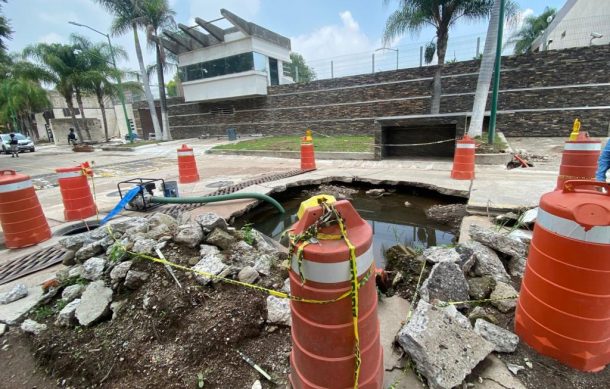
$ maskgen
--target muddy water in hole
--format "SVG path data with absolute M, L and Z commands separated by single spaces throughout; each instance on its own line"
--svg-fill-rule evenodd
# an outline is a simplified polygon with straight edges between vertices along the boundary
M 438 197 L 427 197 L 396 192 L 380 198 L 375 198 L 365 195 L 365 189 L 360 189 L 358 193 L 351 196 L 351 201 L 361 216 L 372 226 L 374 251 L 377 266 L 383 267 L 385 263 L 383 254 L 386 249 L 398 243 L 413 247 L 422 248 L 440 245 L 451 244 L 454 238 L 454 234 L 450 232 L 450 228 L 428 219 L 423 211 L 436 204 L 449 204 L 449 200 Z M 236 221 L 236 226 L 240 227 L 247 223 L 252 223 L 254 228 L 275 239 L 279 240 L 281 234 L 297 221 L 297 213 L 300 203 L 311 196 L 302 190 L 289 196 L 285 195 L 278 197 L 278 201 L 282 204 L 286 211 L 284 215 L 279 214 L 274 208 L 266 204 L 256 208 Z M 410 202 L 410 206 L 405 206 L 405 202 Z

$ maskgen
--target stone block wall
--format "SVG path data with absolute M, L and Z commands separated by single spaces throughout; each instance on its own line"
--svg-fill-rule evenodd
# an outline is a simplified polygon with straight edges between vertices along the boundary
M 429 66 L 316 81 L 310 83 L 273 86 L 268 88 L 268 96 L 217 102 L 185 103 L 179 98 L 170 99 L 170 124 L 174 139 L 194 137 L 204 134 L 224 134 L 228 128 L 236 128 L 239 133 L 288 134 L 302 134 L 306 127 L 323 134 L 375 134 L 375 118 L 428 114 L 430 106 L 430 93 L 435 66 Z M 501 90 L 499 97 L 498 128 L 508 136 L 568 136 L 575 116 L 581 119 L 583 128 L 595 136 L 607 136 L 610 123 L 610 73 L 607 68 L 610 61 L 610 46 L 594 46 L 506 57 L 502 59 Z M 447 65 L 443 68 L 441 113 L 463 113 L 467 116 L 472 107 L 480 61 L 466 61 Z M 145 109 L 146 103 L 134 104 L 134 111 L 139 114 L 137 107 Z
M 100 120 L 96 119 L 77 119 L 76 119 L 81 130 L 81 133 L 85 139 L 78 139 L 79 143 L 88 141 L 97 142 L 101 142 L 105 141 L 105 134 Z M 70 128 L 74 128 L 73 122 L 71 118 L 61 118 L 57 119 L 50 119 L 50 125 L 53 135 L 55 145 L 68 145 L 68 140 L 67 138 Z M 85 126 L 85 121 L 89 129 L 91 135 L 91 139 L 87 139 L 87 133 L 84 128 Z

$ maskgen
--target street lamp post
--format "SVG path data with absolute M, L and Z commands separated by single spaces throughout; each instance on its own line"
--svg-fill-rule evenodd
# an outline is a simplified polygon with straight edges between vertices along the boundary
M 385 47 L 380 48 L 376 49 L 373 55 L 377 52 L 379 51 L 388 50 L 395 51 L 396 53 L 396 70 L 398 70 L 399 64 L 399 50 L 397 49 Z
M 87 25 L 86 25 L 70 21 L 68 23 L 76 26 L 83 27 L 87 28 L 107 38 L 111 55 L 112 60 L 112 64 L 116 72 L 116 77 L 118 88 L 119 97 L 122 107 L 124 115 L 128 133 L 130 143 L 133 143 L 133 136 L 131 126 L 129 122 L 122 85 L 121 76 L 116 64 L 114 48 L 113 48 L 109 34 L 104 33 Z
M 488 133 L 488 143 L 493 144 L 495 139 L 498 98 L 500 79 L 502 45 L 504 17 L 505 0 L 501 0 L 498 24 L 497 44 L 496 48 L 495 63 L 493 82 L 492 99 L 491 106 L 490 119 Z

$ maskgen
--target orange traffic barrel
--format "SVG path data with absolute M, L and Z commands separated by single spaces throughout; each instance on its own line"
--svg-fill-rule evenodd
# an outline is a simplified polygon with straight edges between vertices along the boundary
M 451 173 L 451 178 L 458 180 L 471 180 L 475 178 L 475 141 L 466 134 L 462 139 L 457 141 L 454 157 L 453 167 Z
M 316 168 L 313 140 L 313 139 L 309 134 L 301 139 L 301 170 L 315 170 Z
M 36 244 L 51 238 L 51 232 L 34 189 L 33 184 L 29 176 L 16 173 L 14 170 L 2 170 L 0 173 L 0 221 L 4 235 L 6 248 L 20 248 Z
M 542 196 L 518 301 L 515 320 L 515 330 L 522 340 L 542 354 L 552 357 L 569 366 L 584 371 L 599 371 L 610 362 L 610 193 L 610 184 L 578 180 L 566 182 L 562 191 L 551 192 Z M 605 189 L 605 194 L 588 188 L 593 185 Z
M 353 388 L 355 383 L 356 361 L 354 323 L 351 294 L 333 303 L 321 304 L 291 301 L 291 334 L 292 342 L 290 383 L 294 389 L 333 388 Z M 369 224 L 361 218 L 348 200 L 335 202 L 335 208 L 344 221 L 349 241 L 355 246 L 359 285 L 358 290 L 358 326 L 360 361 L 358 388 L 381 388 L 383 381 L 383 351 L 380 345 L 380 329 L 377 314 L 377 294 L 375 282 L 375 267 L 372 244 L 372 230 Z M 339 235 L 340 231 L 337 225 L 328 226 L 320 225 L 315 243 L 305 245 L 300 263 L 297 255 L 293 256 L 289 273 L 291 294 L 298 297 L 324 301 L 336 299 L 352 290 L 350 252 L 345 240 L 331 238 Z M 300 219 L 293 227 L 292 232 L 297 236 L 316 223 L 323 214 L 322 206 L 316 205 L 305 209 Z
M 587 132 L 580 132 L 575 140 L 566 141 L 562 157 L 557 184 L 555 190 L 561 190 L 565 181 L 570 180 L 595 180 L 595 175 L 597 168 L 599 156 L 601 152 L 601 141 L 590 139 Z
M 199 175 L 195 158 L 193 148 L 183 144 L 181 148 L 177 149 L 179 170 L 179 183 L 190 183 L 199 181 Z
M 81 220 L 95 215 L 97 211 L 96 207 L 88 182 L 86 173 L 82 166 L 75 166 L 67 168 L 57 168 L 56 172 L 58 176 L 58 181 L 64 207 L 64 217 L 66 221 Z

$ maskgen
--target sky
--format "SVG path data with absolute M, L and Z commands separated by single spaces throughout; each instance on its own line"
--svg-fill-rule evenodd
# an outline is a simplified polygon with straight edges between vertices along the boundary
M 419 63 L 419 48 L 434 37 L 434 31 L 428 27 L 417 36 L 406 35 L 392 42 L 388 47 L 398 48 L 398 52 L 389 50 L 376 50 L 382 48 L 382 34 L 386 18 L 398 6 L 398 0 L 288 0 L 168 0 L 176 13 L 175 19 L 177 23 L 193 25 L 195 16 L 209 21 L 220 17 L 220 9 L 225 8 L 243 18 L 290 38 L 292 43 L 292 50 L 301 53 L 310 64 L 316 68 L 320 78 L 324 78 L 330 70 L 330 61 L 333 61 L 335 76 L 357 71 L 361 67 L 371 68 L 371 54 L 375 53 L 375 70 L 385 70 L 396 66 L 396 57 L 399 53 L 400 67 L 415 66 Z M 103 40 L 107 38 L 86 29 L 68 24 L 68 20 L 85 24 L 103 32 L 108 32 L 113 18 L 93 0 L 8 0 L 3 9 L 4 14 L 8 17 L 15 32 L 12 40 L 8 42 L 9 51 L 18 52 L 28 45 L 40 42 L 68 42 L 71 33 L 79 33 L 93 40 Z M 488 22 L 472 22 L 462 21 L 450 30 L 449 46 L 446 59 L 468 59 L 475 56 L 477 37 L 481 37 L 482 46 Z M 521 16 L 541 14 L 546 5 L 560 9 L 566 0 L 515 0 L 521 8 Z M 111 37 L 113 44 L 122 46 L 131 58 L 119 64 L 121 68 L 134 70 L 138 69 L 132 34 Z M 140 36 L 147 63 L 152 63 L 154 59 L 152 50 L 146 47 L 146 35 L 141 31 Z M 519 26 L 519 22 L 509 28 L 508 34 Z

